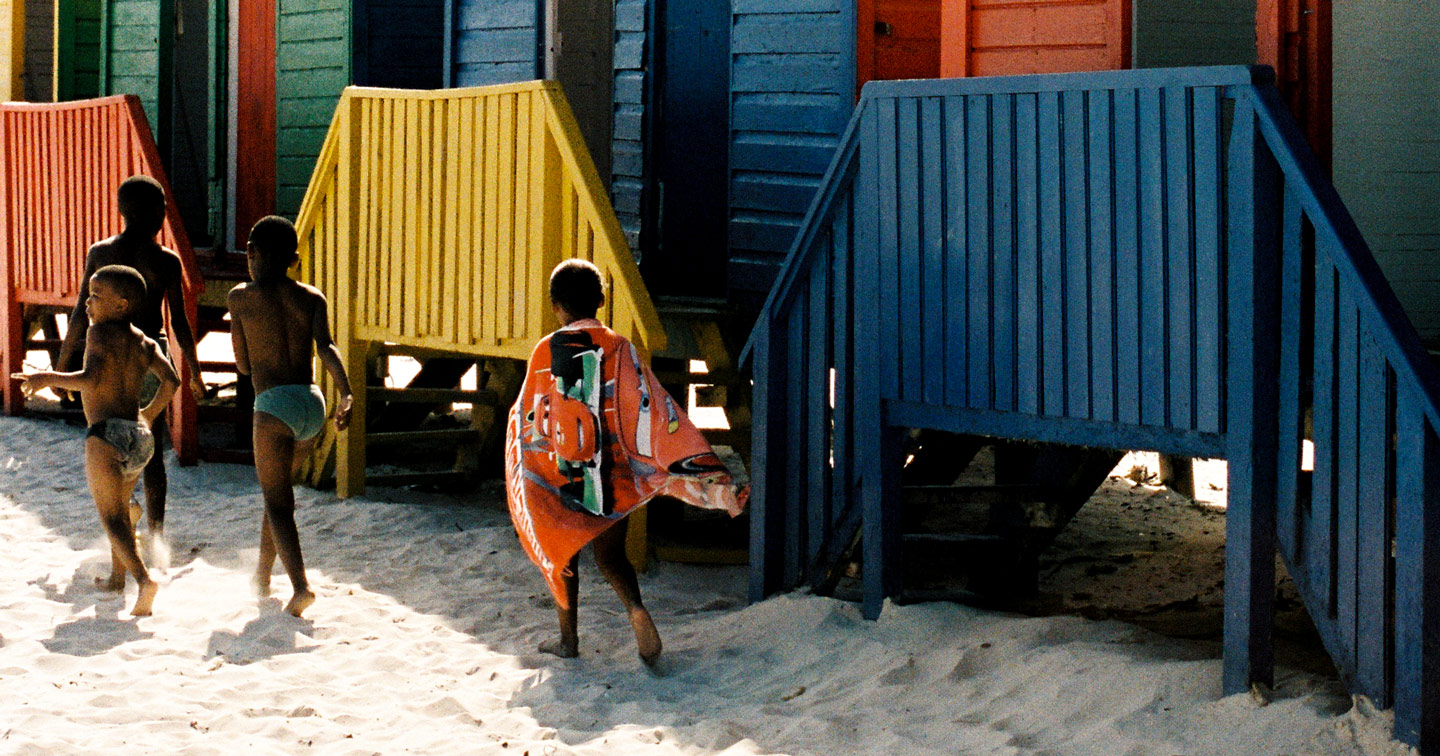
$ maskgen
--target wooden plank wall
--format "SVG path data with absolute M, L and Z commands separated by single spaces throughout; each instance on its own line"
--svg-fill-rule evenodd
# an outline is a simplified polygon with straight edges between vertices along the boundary
M 11 104 L 0 106 L 0 268 L 5 282 L 0 318 L 6 375 L 22 371 L 24 332 L 20 306 L 28 303 L 73 308 L 89 245 L 122 230 L 115 194 L 120 182 L 135 173 L 153 176 L 169 189 L 161 163 L 137 97 L 118 96 L 75 103 L 51 104 Z M 202 286 L 198 268 L 175 205 L 171 202 L 159 242 L 179 252 L 185 274 L 186 303 L 190 322 L 195 323 L 196 299 Z M 198 453 L 193 394 L 186 389 L 177 393 L 170 420 L 182 464 L 194 464 Z M 5 410 L 12 414 L 22 410 L 24 401 L 16 381 L 5 380 Z
M 54 97 L 56 102 L 97 97 L 102 91 L 100 73 L 102 0 L 56 0 L 56 25 Z
M 1132 65 L 1137 68 L 1235 64 L 1246 65 L 1256 62 L 1256 0 L 1209 0 L 1200 4 L 1189 0 L 1134 0 Z
M 25 0 L 0 0 L 0 101 L 20 100 L 24 98 L 24 80 L 26 49 L 26 9 Z
M 594 166 L 587 159 L 579 129 L 559 87 L 550 81 L 437 91 L 346 89 L 299 218 L 303 276 L 331 295 L 338 343 L 347 363 L 362 369 L 368 343 L 383 341 L 482 357 L 527 359 L 537 340 L 554 328 L 546 290 L 550 268 L 562 259 L 577 257 L 595 262 L 605 274 L 610 297 L 598 317 L 648 353 L 664 347 L 664 333 Z M 338 471 L 343 496 L 363 490 L 363 443 L 342 435 Z
M 102 86 L 105 94 L 133 94 L 139 97 L 162 154 L 167 152 L 166 143 L 170 128 L 171 90 L 170 50 L 172 39 L 163 37 L 173 27 L 172 4 L 158 0 L 105 0 L 101 31 L 101 70 Z
M 55 4 L 54 0 L 23 0 L 25 4 L 25 61 L 23 100 L 33 102 L 53 101 L 54 71 Z
M 836 0 L 806 0 L 778 5 L 767 0 L 734 0 L 732 33 L 730 195 L 730 257 L 728 277 L 732 291 L 767 292 L 830 163 L 855 103 L 855 4 Z
M 613 61 L 613 93 L 614 105 L 611 154 L 611 201 L 632 252 L 639 253 L 645 224 L 644 211 L 648 178 L 646 159 L 645 119 L 650 87 L 647 38 L 651 7 L 645 0 L 617 0 L 614 10 L 615 42 Z
M 346 0 L 277 0 L 276 87 L 277 92 L 276 183 L 275 212 L 292 218 L 296 217 L 333 113 L 341 92 L 351 81 L 351 4 Z
M 541 26 L 543 3 L 538 0 L 449 0 L 451 32 L 445 36 L 452 50 L 446 57 L 449 63 L 444 86 L 467 87 L 535 80 L 543 77 L 543 30 Z

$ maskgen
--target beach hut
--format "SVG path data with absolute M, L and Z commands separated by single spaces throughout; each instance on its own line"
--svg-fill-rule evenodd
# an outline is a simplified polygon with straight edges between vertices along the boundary
M 721 297 L 725 295 L 725 233 L 729 11 L 726 4 L 709 0 L 676 0 L 664 4 L 637 0 L 451 0 L 447 8 L 447 86 L 469 86 L 540 79 L 559 80 L 569 98 L 592 156 L 611 192 L 614 207 L 652 293 L 661 296 Z
M 327 0 L 323 2 L 273 0 L 222 5 L 155 0 L 55 0 L 55 92 L 58 100 L 123 92 L 139 95 L 155 133 L 187 229 L 198 248 L 243 249 L 243 235 L 256 219 L 272 211 L 295 217 L 341 89 L 353 83 L 381 86 L 433 88 L 441 85 L 441 0 Z

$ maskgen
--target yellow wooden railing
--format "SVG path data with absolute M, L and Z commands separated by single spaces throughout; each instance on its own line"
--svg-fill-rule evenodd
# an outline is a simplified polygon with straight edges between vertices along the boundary
M 364 429 L 364 367 L 372 344 L 391 343 L 480 358 L 527 359 L 537 340 L 556 327 L 548 302 L 548 273 L 560 260 L 577 257 L 595 262 L 606 278 L 607 303 L 598 317 L 648 354 L 664 348 L 665 334 L 562 90 L 552 81 L 464 89 L 415 91 L 349 87 L 343 93 L 298 216 L 301 278 L 329 295 L 333 330 L 356 393 L 354 429 Z M 337 488 L 341 497 L 364 491 L 364 431 L 351 430 L 335 440 Z

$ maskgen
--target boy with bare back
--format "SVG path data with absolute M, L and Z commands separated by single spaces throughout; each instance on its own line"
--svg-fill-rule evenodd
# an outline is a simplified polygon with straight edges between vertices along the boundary
M 141 473 L 154 454 L 155 444 L 151 429 L 180 383 L 174 368 L 157 343 L 132 324 L 130 320 L 146 300 L 146 284 L 139 271 L 119 264 L 101 267 L 89 278 L 84 306 L 89 320 L 82 371 L 68 373 L 49 371 L 15 375 L 27 395 L 47 387 L 80 392 L 89 429 L 86 440 L 86 472 L 91 492 L 111 546 L 112 570 L 108 580 L 96 582 L 108 590 L 122 591 L 127 571 L 134 576 L 140 589 L 131 613 L 136 616 L 149 616 L 158 586 L 149 576 L 136 547 L 134 520 L 139 515 L 130 511 L 131 494 Z M 140 407 L 141 387 L 149 374 L 160 382 L 152 400 Z
M 134 324 L 148 337 L 156 341 L 168 358 L 170 351 L 162 313 L 162 304 L 168 304 L 173 336 L 189 369 L 191 387 L 198 397 L 205 393 L 193 336 L 184 305 L 181 259 L 177 253 L 160 245 L 155 238 L 165 222 L 166 198 L 161 184 L 147 176 L 132 176 L 121 183 L 117 193 L 119 211 L 124 221 L 124 229 L 120 234 L 96 243 L 89 248 L 76 306 L 70 317 L 69 323 L 83 323 L 89 284 L 97 270 L 108 265 L 123 265 L 136 269 L 146 285 L 143 298 L 136 302 L 132 318 Z M 148 534 L 161 549 L 168 482 L 162 453 L 155 453 L 143 472 Z M 67 328 L 56 365 L 59 370 L 74 369 L 76 352 L 81 350 L 86 333 L 84 328 Z M 152 425 L 157 447 L 161 446 L 167 432 L 163 417 L 157 417 Z M 147 381 L 142 393 L 142 400 L 156 390 L 153 381 Z
M 292 583 L 293 595 L 285 610 L 298 618 L 316 599 L 306 579 L 294 515 L 293 461 L 307 456 L 326 419 L 324 396 L 313 382 L 312 345 L 341 395 L 334 415 L 336 430 L 344 430 L 349 422 L 353 399 L 344 367 L 329 331 L 326 297 L 316 288 L 289 279 L 287 271 L 297 258 L 297 236 L 293 225 L 285 218 L 267 215 L 252 227 L 247 246 L 247 257 L 252 283 L 237 285 L 228 295 L 234 351 L 239 372 L 250 375 L 256 391 L 253 420 L 253 444 L 256 469 L 265 502 L 255 586 L 261 596 L 269 596 L 270 577 L 277 553 Z

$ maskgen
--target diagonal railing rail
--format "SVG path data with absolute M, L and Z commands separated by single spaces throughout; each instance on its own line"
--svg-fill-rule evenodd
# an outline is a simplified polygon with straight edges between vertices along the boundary
M 162 163 L 139 100 L 131 94 L 62 103 L 0 103 L 0 260 L 6 285 L 0 327 L 4 333 L 5 375 L 22 370 L 26 335 L 22 308 L 28 305 L 74 307 L 89 245 L 118 233 L 122 228 L 116 197 L 117 186 L 131 175 L 150 175 L 168 188 Z M 188 322 L 196 323 L 198 297 L 203 285 L 194 254 L 172 199 L 158 240 L 181 257 Z M 198 458 L 195 396 L 186 388 L 177 392 L 168 414 L 180 464 L 194 464 Z M 16 381 L 4 380 L 4 400 L 7 413 L 18 413 L 25 403 Z M 184 386 L 189 380 L 184 360 L 176 360 Z
M 976 435 L 1228 458 L 1225 688 L 1233 692 L 1270 679 L 1275 550 L 1278 544 L 1350 689 L 1396 708 L 1396 736 L 1436 754 L 1440 724 L 1440 574 L 1440 450 L 1436 423 L 1440 377 L 1272 85 L 1268 68 L 1225 67 L 871 84 L 866 87 L 847 134 L 746 348 L 755 375 L 751 597 L 821 580 L 859 528 L 868 617 L 899 591 L 899 428 L 930 428 Z M 1302 469 L 1302 448 L 1314 444 L 1314 473 Z
M 580 258 L 594 262 L 606 277 L 607 302 L 597 317 L 648 353 L 664 348 L 665 334 L 560 86 L 552 81 L 446 90 L 345 89 L 298 217 L 302 277 L 329 295 L 336 341 L 352 376 L 363 375 L 367 351 L 372 343 L 398 344 L 475 357 L 527 359 L 537 340 L 555 327 L 548 300 L 548 273 L 561 259 Z M 364 490 L 364 386 L 353 380 L 356 413 L 352 429 L 337 438 L 337 484 L 342 497 Z

